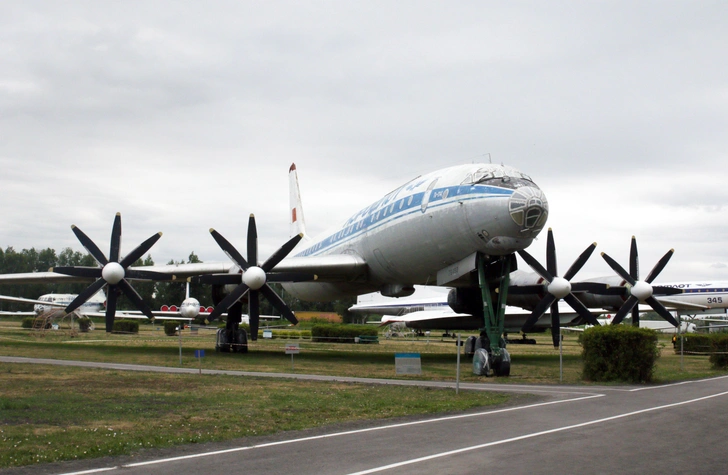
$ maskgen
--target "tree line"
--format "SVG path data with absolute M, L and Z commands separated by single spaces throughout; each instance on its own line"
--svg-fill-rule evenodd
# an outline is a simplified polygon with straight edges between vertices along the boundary
M 90 254 L 77 251 L 67 247 L 58 252 L 54 249 L 48 248 L 39 251 L 34 248 L 17 251 L 12 247 L 8 247 L 4 250 L 0 248 L 0 274 L 46 272 L 52 267 L 75 266 L 98 267 L 98 263 Z M 185 298 L 186 282 L 157 282 L 133 281 L 132 285 L 148 305 L 154 310 L 160 309 L 162 305 L 180 305 Z M 35 284 L 10 284 L 0 286 L 0 294 L 9 296 L 36 299 L 42 295 L 52 293 L 77 294 L 83 291 L 88 285 L 83 283 L 39 283 Z M 307 302 L 296 299 L 289 294 L 278 284 L 270 284 L 293 311 L 305 311 L 336 312 L 343 316 L 346 322 L 356 318 L 346 310 L 356 302 L 354 298 L 329 302 Z M 190 296 L 199 300 L 202 306 L 213 306 L 210 286 L 190 283 Z M 0 311 L 28 311 L 28 304 L 0 301 Z M 266 299 L 261 298 L 260 313 L 268 315 L 279 315 L 279 312 L 270 306 Z M 180 261 L 171 260 L 166 264 L 202 263 L 194 251 L 189 254 L 188 258 Z M 119 309 L 135 309 L 134 305 L 122 293 L 117 304 Z M 134 266 L 151 266 L 156 264 L 150 254 L 135 261 Z

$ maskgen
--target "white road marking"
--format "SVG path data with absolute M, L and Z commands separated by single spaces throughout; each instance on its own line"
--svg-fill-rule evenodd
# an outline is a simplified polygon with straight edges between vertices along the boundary
M 492 442 L 440 453 L 383 466 L 349 474 L 350 475 L 362 475 L 380 472 L 404 466 L 467 452 L 541 436 L 597 424 L 641 414 L 670 408 L 683 405 L 690 404 L 717 397 L 728 395 L 728 391 L 686 401 L 649 408 L 609 417 L 587 422 L 524 435 L 507 439 Z
M 647 390 L 660 389 L 666 388 L 688 384 L 692 384 L 710 382 L 722 379 L 728 378 L 728 374 L 724 376 L 719 376 L 711 378 L 702 379 L 696 380 L 683 381 L 669 384 L 654 386 L 635 388 L 628 391 L 635 392 Z
M 201 453 L 122 465 L 76 472 L 65 473 L 60 475 L 85 475 L 126 468 L 138 467 L 217 455 L 251 450 L 256 449 L 297 443 L 316 440 L 390 429 L 461 419 L 471 418 L 548 406 L 553 405 L 580 401 L 595 398 L 604 397 L 603 393 L 583 397 L 532 404 L 524 406 L 513 407 L 475 413 L 455 415 L 429 419 L 354 430 L 295 439 L 279 441 L 255 445 Z

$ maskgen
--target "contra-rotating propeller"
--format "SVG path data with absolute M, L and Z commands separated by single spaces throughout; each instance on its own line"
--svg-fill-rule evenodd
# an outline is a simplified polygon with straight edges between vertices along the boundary
M 632 312 L 632 321 L 634 326 L 639 326 L 639 308 L 638 303 L 647 303 L 663 318 L 677 328 L 679 324 L 666 308 L 653 296 L 658 295 L 674 295 L 683 291 L 670 287 L 650 285 L 664 268 L 674 253 L 674 249 L 670 249 L 656 264 L 644 281 L 639 280 L 639 264 L 636 238 L 632 235 L 630 254 L 629 273 L 613 259 L 605 253 L 600 254 L 608 264 L 628 285 L 624 287 L 611 288 L 611 292 L 618 292 L 628 297 L 616 314 L 612 321 L 613 326 L 620 323 L 628 313 Z
M 131 265 L 144 255 L 162 236 L 161 232 L 155 234 L 142 243 L 130 253 L 120 260 L 121 233 L 121 214 L 116 213 L 111 235 L 110 251 L 108 259 L 93 241 L 75 225 L 71 226 L 74 233 L 82 244 L 98 263 L 100 267 L 90 267 L 76 266 L 51 268 L 49 271 L 71 276 L 87 278 L 96 278 L 97 280 L 82 292 L 66 307 L 65 312 L 69 313 L 78 308 L 101 289 L 108 285 L 106 309 L 106 331 L 112 333 L 118 295 L 122 292 L 135 304 L 138 309 L 150 319 L 155 318 L 151 310 L 142 299 L 127 279 L 146 280 L 174 280 L 173 275 L 150 271 L 128 269 Z
M 203 283 L 217 285 L 237 285 L 215 308 L 212 313 L 208 316 L 208 320 L 214 320 L 248 293 L 250 329 L 251 333 L 250 338 L 256 341 L 259 325 L 259 293 L 263 295 L 283 316 L 293 324 L 297 324 L 298 320 L 288 306 L 268 284 L 268 282 L 297 282 L 315 280 L 316 276 L 310 273 L 280 272 L 271 272 L 293 249 L 302 238 L 302 234 L 293 237 L 280 248 L 261 265 L 258 264 L 257 238 L 257 231 L 255 218 L 252 213 L 249 219 L 247 241 L 248 260 L 244 258 L 233 245 L 214 229 L 210 229 L 211 235 L 226 254 L 243 272 L 239 274 L 217 274 L 201 276 L 194 280 Z
M 603 284 L 587 283 L 573 283 L 569 282 L 584 265 L 596 247 L 596 243 L 592 243 L 577 259 L 562 277 L 558 276 L 555 246 L 552 229 L 549 227 L 547 242 L 547 265 L 546 269 L 528 253 L 524 250 L 518 251 L 522 258 L 544 279 L 545 283 L 533 285 L 511 287 L 508 291 L 513 294 L 537 294 L 543 296 L 523 325 L 522 330 L 525 334 L 530 331 L 538 320 L 550 306 L 553 345 L 558 348 L 560 335 L 560 325 L 558 301 L 562 299 L 568 303 L 582 318 L 595 325 L 599 325 L 597 320 L 580 300 L 574 296 L 573 291 L 580 291 L 601 292 L 607 287 Z

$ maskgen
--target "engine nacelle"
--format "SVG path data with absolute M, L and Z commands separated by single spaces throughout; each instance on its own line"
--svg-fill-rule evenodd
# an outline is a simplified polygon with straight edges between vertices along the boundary
M 211 294 L 213 302 L 215 306 L 217 305 L 238 286 L 234 285 L 212 285 Z M 236 266 L 233 266 L 228 273 L 233 274 L 243 274 L 242 269 Z
M 385 284 L 380 288 L 380 292 L 382 296 L 389 297 L 405 297 L 409 296 L 413 294 L 415 290 L 412 285 L 392 284 Z
M 483 307 L 480 289 L 476 288 L 454 288 L 449 291 L 447 301 L 452 310 L 457 313 L 463 313 L 472 315 L 476 317 L 483 318 Z

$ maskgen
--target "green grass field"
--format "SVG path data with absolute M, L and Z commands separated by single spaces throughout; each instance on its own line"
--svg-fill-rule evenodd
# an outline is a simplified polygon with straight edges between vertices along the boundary
M 491 393 L 446 390 L 246 377 L 187 374 L 172 375 L 37 365 L 0 364 L 0 468 L 63 460 L 135 453 L 139 450 L 230 439 L 346 422 L 463 410 L 513 401 L 514 396 Z M 138 335 L 112 335 L 99 330 L 73 335 L 67 328 L 39 333 L 21 329 L 19 321 L 0 321 L 0 355 L 141 364 L 180 367 L 179 338 L 166 336 L 161 328 L 143 325 Z M 394 353 L 415 352 L 421 355 L 423 375 L 403 378 L 445 381 L 456 380 L 456 347 L 454 339 L 437 337 L 381 340 L 379 344 L 322 344 L 298 339 L 302 352 L 294 357 L 292 372 L 361 377 L 395 378 Z M 292 373 L 291 356 L 284 354 L 285 340 L 261 340 L 252 343 L 247 355 L 214 352 L 214 332 L 201 331 L 196 335 L 183 331 L 181 367 Z M 461 357 L 461 381 L 492 384 L 533 383 L 560 384 L 559 351 L 551 346 L 550 335 L 536 335 L 538 345 L 509 345 L 513 364 L 510 378 L 485 378 L 472 374 L 470 361 Z M 668 336 L 661 337 L 662 354 L 655 371 L 656 382 L 668 382 L 726 374 L 711 369 L 707 356 L 679 356 L 674 353 Z M 581 349 L 574 334 L 565 336 L 563 351 L 563 383 L 586 384 L 581 379 Z M 193 357 L 194 349 L 206 349 L 206 355 L 201 361 Z

